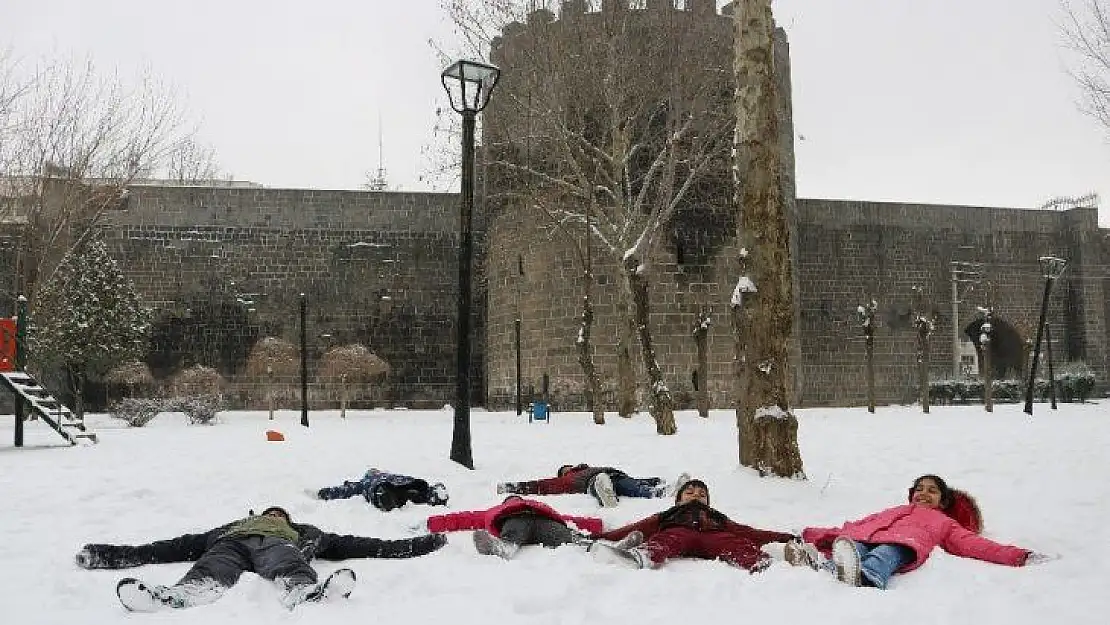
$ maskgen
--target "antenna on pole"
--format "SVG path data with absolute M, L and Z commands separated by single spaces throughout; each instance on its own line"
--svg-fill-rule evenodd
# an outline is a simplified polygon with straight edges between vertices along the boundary
M 369 177 L 366 186 L 367 189 L 372 191 L 383 192 L 388 190 L 388 184 L 386 176 L 386 171 L 384 167 L 383 132 L 382 118 L 379 110 L 378 119 L 378 166 L 376 172 Z

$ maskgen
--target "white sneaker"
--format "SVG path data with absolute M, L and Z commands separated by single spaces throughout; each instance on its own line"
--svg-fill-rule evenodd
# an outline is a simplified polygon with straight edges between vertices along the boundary
M 634 569 L 642 569 L 651 567 L 650 555 L 642 548 L 638 547 L 627 549 L 618 548 L 615 544 L 597 541 L 586 551 L 597 561 L 609 564 L 617 564 L 624 567 Z
M 846 584 L 857 587 L 861 585 L 860 575 L 861 571 L 860 556 L 853 541 L 844 537 L 839 537 L 833 542 L 832 551 L 832 561 L 835 566 L 837 580 Z
M 622 549 L 629 549 L 640 546 L 644 541 L 644 534 L 638 530 L 634 530 L 620 540 L 613 543 L 613 546 Z
M 348 598 L 353 590 L 356 582 L 356 576 L 353 570 L 348 568 L 341 568 L 331 573 L 321 584 L 304 584 L 290 587 L 282 597 L 282 604 L 290 610 L 305 602 L 318 603 L 333 600 L 339 598 Z
M 592 479 L 589 489 L 598 500 L 602 507 L 609 508 L 618 506 L 618 499 L 610 477 L 605 473 L 599 473 Z
M 520 545 L 506 541 L 494 536 L 487 531 L 483 530 L 476 530 L 473 535 L 473 539 L 475 546 L 477 552 L 484 555 L 495 555 L 506 560 L 512 559 L 520 550 Z
M 675 481 L 668 485 L 667 496 L 675 496 L 684 485 L 692 479 L 691 475 L 687 472 L 679 474 Z

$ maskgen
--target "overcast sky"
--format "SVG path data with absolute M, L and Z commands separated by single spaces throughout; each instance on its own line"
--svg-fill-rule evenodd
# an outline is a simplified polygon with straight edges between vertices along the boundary
M 1066 56 L 1056 24 L 1061 17 L 1057 0 L 776 0 L 776 18 L 787 29 L 792 46 L 798 194 L 810 197 L 1034 207 L 1054 196 L 1078 196 L 1094 190 L 1110 200 L 1110 147 L 1100 126 L 1077 110 L 1078 93 L 1066 71 Z M 155 0 L 0 0 L 0 44 L 27 62 L 43 57 L 89 57 L 103 70 L 130 76 L 145 67 L 176 86 L 201 124 L 202 139 L 216 149 L 222 169 L 236 177 L 276 187 L 358 188 L 378 165 L 379 118 L 388 177 L 394 188 L 428 189 L 423 179 L 432 163 L 423 154 L 434 142 L 435 109 L 447 105 L 439 80 L 441 66 L 429 39 L 451 48 L 451 31 L 436 0 L 195 0 L 174 3 Z M 1100 223 L 1110 227 L 1110 210 L 1102 209 Z

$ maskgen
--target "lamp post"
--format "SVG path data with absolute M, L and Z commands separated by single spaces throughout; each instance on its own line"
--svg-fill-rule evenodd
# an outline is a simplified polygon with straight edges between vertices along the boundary
M 474 164 L 476 116 L 487 104 L 500 75 L 500 70 L 495 66 L 468 60 L 458 60 L 441 72 L 441 81 L 448 94 L 452 109 L 462 115 L 462 163 L 458 268 L 460 281 L 458 286 L 456 390 L 453 430 L 450 459 L 470 469 L 474 468 L 471 445 L 470 418 L 470 333 L 472 238 L 471 224 L 474 200 Z
M 309 419 L 308 384 L 307 380 L 308 376 L 307 369 L 307 303 L 305 293 L 299 293 L 300 338 L 301 349 L 300 358 L 301 398 L 301 417 L 300 424 L 305 427 L 310 427 Z
M 1045 278 L 1040 315 L 1034 347 L 1033 358 L 1030 369 L 1025 401 L 1024 412 L 1029 415 L 1033 415 L 1033 405 L 1034 385 L 1043 333 L 1045 324 L 1049 297 L 1053 283 L 1062 273 L 1066 266 L 1066 259 L 1050 256 L 1043 256 L 1038 259 L 1042 267 L 1042 274 Z

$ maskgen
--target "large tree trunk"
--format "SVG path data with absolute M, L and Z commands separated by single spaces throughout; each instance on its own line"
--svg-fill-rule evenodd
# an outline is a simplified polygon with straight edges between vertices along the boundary
M 693 332 L 697 353 L 697 388 L 695 388 L 697 409 L 700 416 L 707 419 L 709 415 L 708 370 L 708 335 L 711 324 L 711 317 L 704 311 L 700 311 Z
M 923 413 L 930 413 L 929 385 L 928 372 L 928 364 L 930 359 L 929 346 L 929 331 L 919 329 L 918 334 L 918 373 L 920 390 L 920 399 Z
M 743 374 L 737 376 L 738 414 L 741 464 L 756 469 L 760 474 L 805 478 L 797 438 L 798 421 L 789 407 L 790 389 L 788 350 L 794 319 L 789 227 L 781 184 L 782 169 L 775 82 L 773 75 L 773 26 L 771 0 L 739 0 L 733 5 L 736 30 L 737 125 L 734 147 L 740 213 L 738 241 L 747 243 L 747 254 L 741 263 L 743 272 L 732 301 L 734 330 L 736 345 L 746 351 L 735 355 Z M 744 297 L 752 299 L 745 306 Z
M 632 343 L 635 339 L 634 315 L 631 295 L 628 280 L 621 280 L 621 296 L 623 301 L 624 313 L 618 324 L 618 333 L 616 349 L 617 355 L 617 377 L 618 411 L 619 416 L 627 418 L 631 417 L 637 408 L 635 370 L 631 350 Z
M 591 333 L 594 314 L 587 286 L 587 293 L 583 298 L 583 305 L 580 330 L 576 343 L 579 363 L 582 369 L 585 379 L 584 393 L 587 409 L 592 411 L 594 424 L 605 425 L 604 407 L 600 401 L 600 383 L 593 357 L 593 352 L 591 342 Z
M 982 369 L 983 371 L 984 407 L 986 412 L 993 412 L 993 365 L 991 359 L 991 339 L 989 333 L 989 317 L 988 322 L 983 325 L 988 327 L 981 331 L 980 344 L 983 357 Z
M 874 315 L 872 309 L 867 313 L 866 325 L 864 326 L 866 361 L 866 376 L 868 407 L 868 412 L 874 414 L 876 409 L 876 397 L 874 363 Z
M 642 360 L 648 380 L 651 407 L 649 412 L 655 421 L 658 435 L 671 435 L 677 433 L 677 427 L 674 417 L 674 409 L 673 398 L 664 380 L 656 358 L 649 324 L 650 312 L 648 282 L 638 269 L 639 262 L 631 259 L 627 259 L 624 273 L 632 299 L 635 328 L 639 339 Z

